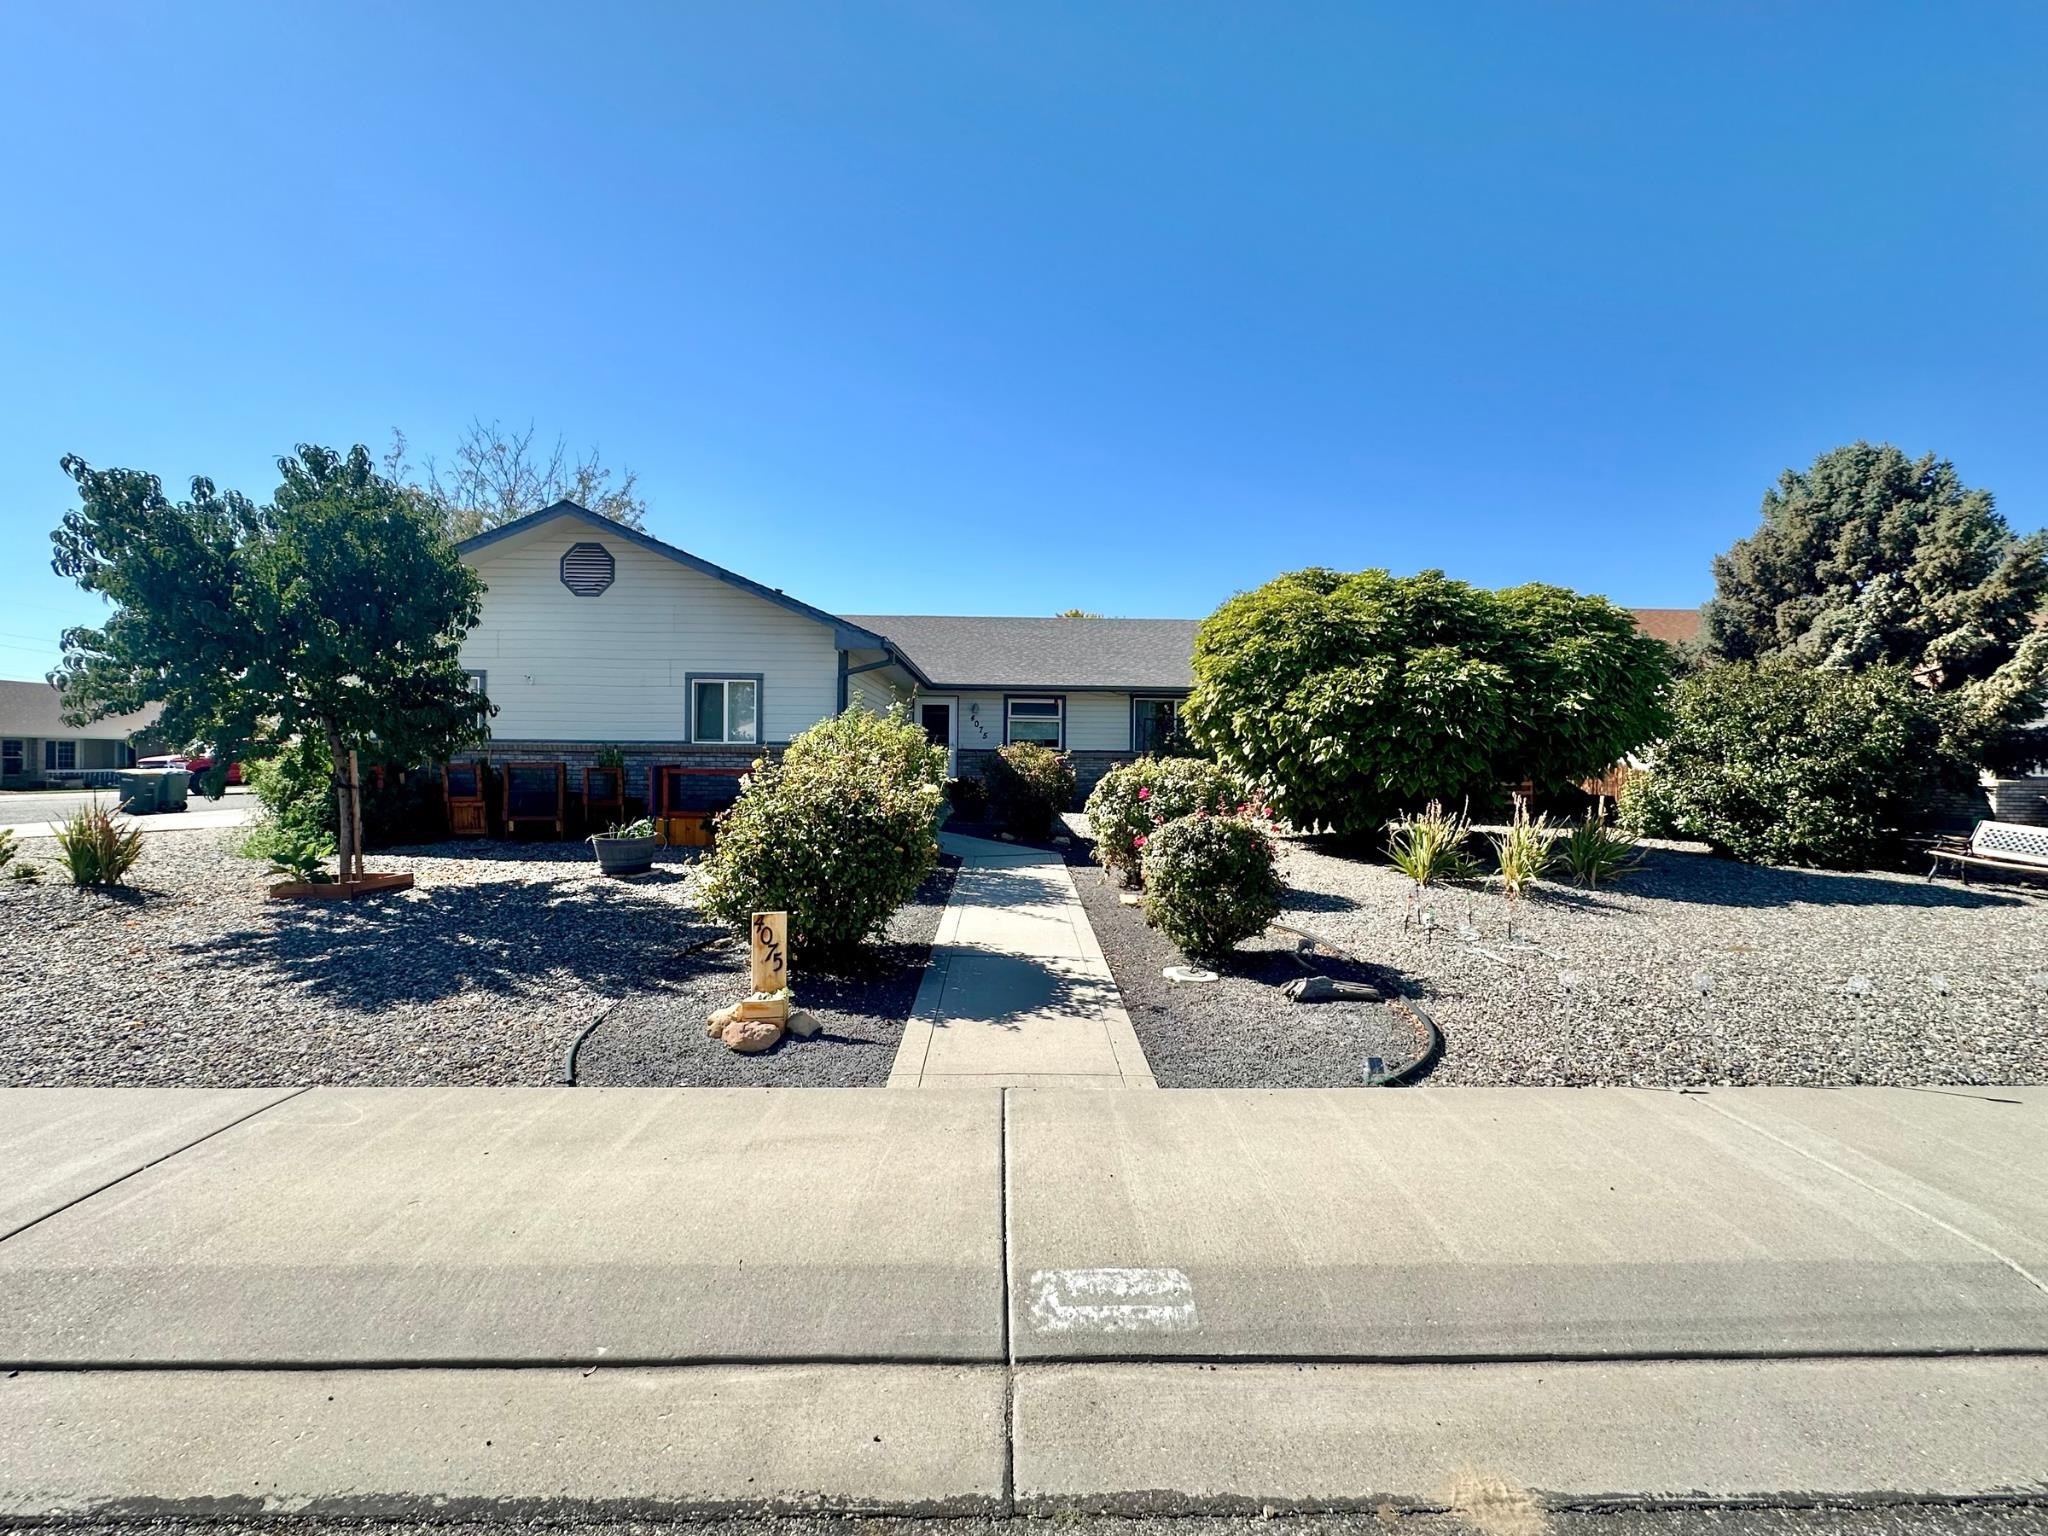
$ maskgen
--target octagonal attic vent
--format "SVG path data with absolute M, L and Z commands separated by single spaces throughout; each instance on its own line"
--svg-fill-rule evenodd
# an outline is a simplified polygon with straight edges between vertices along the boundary
M 615 564 L 613 556 L 601 543 L 579 542 L 568 549 L 561 558 L 560 574 L 563 585 L 578 596 L 593 597 L 602 594 L 615 580 Z

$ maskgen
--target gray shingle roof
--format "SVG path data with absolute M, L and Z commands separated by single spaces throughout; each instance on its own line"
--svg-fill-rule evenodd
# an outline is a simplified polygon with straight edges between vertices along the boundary
M 846 615 L 849 622 L 887 637 L 935 687 L 1005 689 L 1036 688 L 1079 688 L 1184 690 L 1192 687 L 1191 654 L 1199 619 L 974 617 L 916 615 Z
M 69 726 L 62 722 L 62 701 L 59 691 L 44 681 L 0 680 L 0 736 L 23 738 L 64 737 L 122 739 L 154 722 L 161 710 L 154 704 L 132 715 L 113 717 L 82 727 Z

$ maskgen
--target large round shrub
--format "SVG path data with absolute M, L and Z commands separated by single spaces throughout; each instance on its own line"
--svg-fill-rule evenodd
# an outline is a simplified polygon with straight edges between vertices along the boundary
M 1058 816 L 1071 807 L 1076 788 L 1076 778 L 1069 758 L 1037 743 L 1017 743 L 1002 747 L 988 760 L 984 773 L 992 811 L 1010 832 L 1019 837 L 1036 839 L 1048 836 Z
M 792 955 L 842 956 L 880 934 L 895 911 L 909 900 L 937 863 L 936 833 L 945 782 L 946 756 L 901 709 L 877 717 L 857 705 L 793 740 L 780 761 L 758 760 L 733 807 L 721 815 L 700 898 L 704 911 L 738 929 L 757 911 L 788 911 Z
M 1299 828 L 1326 827 L 1351 838 L 1372 838 L 1401 809 L 1437 800 L 1452 805 L 1527 779 L 1546 792 L 1595 776 L 1661 733 L 1674 659 L 1668 646 L 1640 634 L 1630 614 L 1603 599 L 1541 584 L 1488 592 L 1431 572 L 1399 579 L 1376 569 L 1353 575 L 1314 568 L 1285 576 L 1226 602 L 1199 630 L 1193 659 L 1197 685 L 1183 714 L 1191 732 L 1228 769 L 1269 790 L 1274 811 Z
M 1185 757 L 1147 757 L 1112 767 L 1095 786 L 1085 805 L 1095 839 L 1095 858 L 1126 884 L 1135 884 L 1140 875 L 1141 855 L 1149 836 L 1163 823 L 1200 812 L 1226 813 L 1244 802 L 1244 793 L 1237 779 L 1212 762 Z
M 1261 933 L 1279 914 L 1282 889 L 1273 842 L 1263 823 L 1250 817 L 1197 814 L 1166 823 L 1148 838 L 1142 857 L 1146 917 L 1191 959 L 1219 960 L 1244 940 Z
M 1698 838 L 1723 853 L 1749 862 L 1865 868 L 1895 850 L 1902 831 L 1926 819 L 1943 790 L 1969 784 L 1974 768 L 1946 732 L 1946 705 L 1899 668 L 1876 668 L 1858 673 L 1776 662 L 1714 665 L 1686 680 L 1675 692 L 1671 733 L 1655 752 L 1651 777 L 1623 798 L 1622 813 L 1633 831 Z

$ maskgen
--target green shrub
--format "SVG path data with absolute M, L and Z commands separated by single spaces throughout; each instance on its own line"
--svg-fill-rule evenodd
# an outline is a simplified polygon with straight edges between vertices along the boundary
M 1857 673 L 1780 662 L 1715 665 L 1684 681 L 1673 698 L 1674 725 L 1655 755 L 1652 780 L 1622 806 L 1632 831 L 1666 824 L 1679 836 L 1698 838 L 1724 854 L 1751 862 L 1859 869 L 1881 861 L 1896 849 L 1903 831 L 1927 819 L 1942 792 L 1970 784 L 1975 767 L 1948 731 L 1948 703 L 1917 685 L 1903 668 L 1875 668 Z
M 336 854 L 335 839 L 324 833 L 286 830 L 282 825 L 273 823 L 267 827 L 268 836 L 261 856 L 267 858 L 272 872 L 308 884 L 330 883 L 335 877 L 325 869 L 325 861 Z
M 1149 836 L 1142 855 L 1146 917 L 1191 959 L 1218 961 L 1244 940 L 1262 932 L 1279 914 L 1282 888 L 1274 845 L 1263 820 L 1246 815 L 1217 816 L 1197 814 L 1167 822 Z
M 989 805 L 987 786 L 980 777 L 967 776 L 948 780 L 947 795 L 954 814 L 967 821 L 979 821 L 987 814 Z
M 138 828 L 116 823 L 104 805 L 96 803 L 82 808 L 58 826 L 55 835 L 62 861 L 74 885 L 120 886 L 140 856 L 143 836 Z
M 1348 838 L 1371 838 L 1405 807 L 1427 801 L 1483 803 L 1502 785 L 1529 780 L 1544 794 L 1596 775 L 1660 734 L 1675 660 L 1668 646 L 1639 634 L 1631 614 L 1604 600 L 1541 584 L 1487 592 L 1430 572 L 1407 578 L 1311 569 L 1287 575 L 1223 604 L 1198 630 L 1194 658 L 1196 686 L 1182 715 L 1192 736 L 1247 782 L 1269 787 L 1273 810 L 1300 829 L 1327 827 Z
M 1137 884 L 1141 871 L 1142 851 L 1151 833 L 1166 822 L 1203 811 L 1223 815 L 1243 804 L 1246 792 L 1235 778 L 1210 761 L 1186 757 L 1147 757 L 1112 767 L 1097 784 L 1085 802 L 1095 841 L 1094 858 L 1126 884 Z
M 1389 822 L 1388 854 L 1392 863 L 1416 885 L 1416 895 L 1436 881 L 1473 879 L 1479 870 L 1466 849 L 1471 824 L 1465 815 L 1446 813 L 1440 802 L 1432 800 L 1421 814 Z
M 1619 826 L 1637 837 L 1667 839 L 1679 837 L 1679 831 L 1655 773 L 1636 769 L 1625 776 L 1616 799 L 1616 813 Z
M 338 836 L 338 811 L 328 749 L 316 739 L 302 737 L 245 766 L 250 789 L 264 809 L 264 818 L 242 839 L 238 851 L 247 857 L 268 859 Z M 366 848 L 435 842 L 445 834 L 445 813 L 438 775 L 424 770 L 375 772 L 365 763 L 359 792 Z
M 1049 835 L 1060 814 L 1071 807 L 1077 784 L 1069 758 L 1037 743 L 1018 743 L 1001 747 L 987 762 L 985 777 L 994 814 L 1013 835 L 1039 840 Z
M 704 862 L 705 877 L 699 898 L 704 910 L 733 928 L 744 928 L 756 911 L 788 911 L 792 955 L 842 956 L 877 936 L 935 867 L 947 756 L 901 708 L 879 717 L 857 705 L 795 738 L 780 761 L 757 760 L 736 803 L 719 817 L 717 843 Z
M 1575 882 L 1589 889 L 1624 877 L 1640 868 L 1641 858 L 1637 851 L 1635 835 L 1606 825 L 1596 812 L 1590 812 L 1560 842 L 1561 855 Z

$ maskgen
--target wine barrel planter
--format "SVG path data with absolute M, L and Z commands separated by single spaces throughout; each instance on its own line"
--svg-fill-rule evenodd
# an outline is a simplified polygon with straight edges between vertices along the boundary
M 652 834 L 642 837 L 592 836 L 589 840 L 595 850 L 600 870 L 604 875 L 617 877 L 647 872 L 652 866 L 656 840 Z

